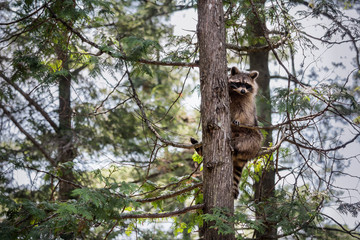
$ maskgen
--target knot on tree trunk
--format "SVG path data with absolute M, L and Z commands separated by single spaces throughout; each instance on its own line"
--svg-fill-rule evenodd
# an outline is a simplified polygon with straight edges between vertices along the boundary
M 212 170 L 217 166 L 223 165 L 224 163 L 224 161 L 220 160 L 218 161 L 214 160 L 216 161 L 211 161 L 206 163 L 205 165 L 207 169 Z
M 207 123 L 206 127 L 206 131 L 210 133 L 216 130 L 219 130 L 220 128 L 220 126 L 216 123 L 214 119 L 212 119 Z

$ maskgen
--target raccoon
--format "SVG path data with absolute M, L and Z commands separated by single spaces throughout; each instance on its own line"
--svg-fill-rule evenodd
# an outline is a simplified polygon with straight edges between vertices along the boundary
M 231 127 L 231 145 L 233 150 L 232 154 L 233 164 L 234 190 L 233 189 L 234 198 L 237 198 L 239 191 L 238 187 L 243 169 L 247 162 L 255 157 L 261 148 L 263 137 L 259 129 L 254 129 L 243 127 L 242 126 L 254 127 L 258 125 L 256 114 L 256 107 L 255 98 L 257 93 L 258 87 L 256 80 L 259 75 L 258 71 L 252 71 L 249 73 L 241 72 L 236 67 L 232 67 L 228 80 L 229 84 L 230 109 Z
M 231 141 L 233 165 L 233 173 L 234 181 L 233 194 L 235 199 L 238 197 L 239 191 L 238 187 L 243 169 L 248 161 L 255 158 L 261 147 L 263 137 L 259 129 L 245 128 L 248 127 L 258 126 L 256 114 L 255 96 L 256 96 L 258 88 L 256 81 L 255 81 L 259 74 L 256 70 L 249 73 L 242 72 L 234 66 L 228 78 L 228 85 L 230 101 L 231 133 Z M 193 138 L 189 139 L 193 145 L 199 142 Z M 194 149 L 201 155 L 202 153 L 202 147 Z

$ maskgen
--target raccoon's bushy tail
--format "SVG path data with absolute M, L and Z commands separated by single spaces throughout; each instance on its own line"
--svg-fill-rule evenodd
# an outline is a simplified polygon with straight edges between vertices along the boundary
M 237 198 L 239 194 L 239 182 L 240 182 L 243 169 L 248 161 L 249 160 L 238 159 L 236 155 L 238 154 L 234 153 L 233 154 L 232 156 L 233 160 L 233 193 L 234 199 L 238 199 Z M 197 153 L 201 156 L 202 156 L 202 146 L 195 148 L 195 149 Z M 196 139 L 192 138 L 190 138 L 190 140 L 192 144 L 196 144 L 199 143 Z
M 241 178 L 243 169 L 248 161 L 249 160 L 237 159 L 234 153 L 233 154 L 233 189 L 234 199 L 238 199 L 237 198 L 239 194 L 239 185 Z

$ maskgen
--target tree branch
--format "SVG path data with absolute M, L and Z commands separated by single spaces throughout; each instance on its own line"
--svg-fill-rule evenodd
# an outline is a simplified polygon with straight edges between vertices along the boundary
M 276 151 L 281 145 L 289 136 L 286 135 L 284 136 L 276 143 L 277 144 L 273 146 L 260 151 L 257 155 L 257 156 L 261 156 L 267 154 L 269 154 Z
M 279 47 L 285 43 L 288 39 L 288 37 L 282 37 L 279 41 L 273 44 L 266 45 L 264 46 L 239 46 L 235 44 L 226 43 L 226 48 L 240 52 L 244 51 L 245 52 L 257 52 L 270 51 L 271 49 L 275 49 Z
M 204 204 L 198 204 L 196 205 L 195 205 L 188 207 L 175 211 L 171 212 L 159 213 L 152 213 L 134 214 L 122 214 L 117 218 L 120 219 L 129 219 L 148 218 L 152 218 L 150 219 L 159 218 L 164 218 L 176 216 L 186 213 L 193 210 L 202 209 L 204 206 Z
M 60 181 L 65 182 L 74 186 L 78 188 L 83 188 L 83 186 L 79 184 L 73 182 L 62 178 L 55 175 L 49 172 L 41 170 L 28 166 L 26 166 L 24 165 L 25 168 L 29 168 L 27 169 L 33 170 L 40 173 L 44 173 L 51 176 L 52 177 L 58 179 L 59 181 L 60 183 Z
M 313 226 L 310 225 L 306 227 L 309 228 L 317 230 L 328 231 L 333 231 L 343 233 L 350 234 L 351 236 L 350 231 L 346 231 L 342 229 L 335 228 L 329 227 L 321 227 Z M 354 234 L 357 235 L 359 235 L 360 238 L 360 234 L 359 234 L 355 232 Z
M 306 146 L 297 142 L 293 141 L 289 139 L 286 139 L 286 141 L 290 143 L 298 146 L 305 149 L 312 150 L 319 152 L 323 152 L 336 151 L 342 148 L 344 148 L 349 144 L 355 141 L 360 135 L 360 133 L 358 133 L 354 138 L 341 145 L 337 146 L 333 148 L 323 149 L 310 146 Z
M 151 202 L 159 200 L 162 200 L 174 197 L 182 194 L 186 192 L 190 191 L 194 189 L 202 186 L 204 184 L 202 183 L 199 183 L 195 184 L 186 188 L 180 190 L 176 192 L 169 194 L 156 197 L 143 199 L 137 199 L 134 201 L 142 203 L 148 202 Z
M 141 63 L 154 65 L 171 66 L 193 67 L 198 67 L 199 64 L 197 63 L 174 62 L 164 61 L 156 61 L 145 59 L 139 59 L 133 60 L 121 53 L 115 53 L 109 50 L 105 49 L 101 46 L 91 41 L 85 37 L 78 31 L 73 28 L 67 23 L 56 15 L 51 9 L 49 6 L 46 6 L 53 18 L 62 23 L 66 28 L 79 37 L 82 41 L 87 43 L 92 46 L 101 51 L 101 53 L 106 53 L 115 58 L 118 58 L 127 61 L 133 61 Z
M 324 16 L 331 20 L 341 29 L 345 32 L 345 34 L 349 36 L 353 45 L 353 49 L 356 53 L 356 62 L 359 69 L 360 67 L 360 53 L 356 43 L 358 41 L 353 35 L 349 29 L 347 28 L 340 22 L 334 17 L 332 16 L 328 13 L 324 11 L 319 12 Z M 301 0 L 297 0 L 294 2 L 300 3 L 305 6 L 308 7 L 309 7 L 309 2 L 308 2 Z M 325 41 L 322 39 L 317 39 L 319 40 L 323 42 Z
M 277 75 L 273 75 L 269 77 L 271 78 L 269 79 L 275 79 L 275 80 L 279 79 L 288 81 L 290 80 L 291 82 L 298 83 L 292 79 L 289 79 L 288 77 Z M 302 82 L 303 85 L 307 87 L 312 87 L 310 86 L 312 85 L 308 84 Z
M 156 131 L 147 117 L 147 116 L 144 110 L 142 103 L 138 97 L 135 87 L 132 80 L 131 79 L 130 73 L 126 64 L 125 63 L 126 68 L 126 72 L 128 76 L 128 80 L 130 83 L 134 99 L 139 108 L 141 112 L 141 117 L 142 115 L 143 120 L 146 124 L 150 130 L 159 140 L 165 144 L 170 146 L 188 149 L 192 149 L 201 146 L 201 144 L 194 144 L 196 145 L 188 144 L 184 144 L 171 141 L 167 140 L 160 136 L 160 134 Z
M 335 219 L 328 215 L 323 213 L 319 213 L 322 215 L 330 219 L 334 222 L 346 233 L 357 239 L 360 239 L 360 234 L 356 232 L 353 230 L 348 230 L 340 223 Z
M 45 150 L 41 145 L 41 144 L 36 141 L 19 123 L 11 114 L 0 101 L 0 108 L 4 110 L 3 111 L 15 125 L 33 144 L 45 157 L 47 159 L 48 159 L 53 166 L 56 166 L 56 162 Z
M 32 16 L 38 12 L 46 6 L 46 3 L 39 8 L 33 12 L 28 15 L 16 20 L 11 22 L 1 23 L 0 22 L 0 26 L 5 26 L 12 25 L 12 24 L 20 22 Z
M 0 71 L 0 77 L 2 78 L 17 91 L 32 105 L 34 106 L 36 110 L 40 112 L 41 114 L 48 122 L 55 131 L 56 133 L 59 130 L 57 125 L 56 124 L 46 112 L 42 109 L 40 105 L 26 93 L 17 85 L 7 77 Z

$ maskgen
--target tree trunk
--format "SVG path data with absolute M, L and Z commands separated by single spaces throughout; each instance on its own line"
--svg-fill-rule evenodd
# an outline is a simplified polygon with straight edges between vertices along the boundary
M 59 80 L 59 118 L 58 151 L 57 162 L 60 166 L 61 178 L 67 181 L 75 182 L 75 178 L 73 173 L 73 169 L 72 162 L 75 157 L 75 150 L 73 144 L 73 135 L 71 123 L 72 119 L 71 98 L 71 77 L 69 73 L 65 75 L 60 77 Z M 68 200 L 70 197 L 71 191 L 76 188 L 68 182 L 60 181 L 59 186 L 59 200 Z M 58 56 L 62 61 L 63 65 L 62 66 L 63 70 L 69 71 L 68 62 L 68 58 L 67 54 L 62 51 L 64 50 L 59 50 Z
M 253 52 L 249 54 L 250 64 L 250 69 L 259 71 L 259 76 L 257 80 L 259 87 L 257 106 L 258 118 L 265 125 L 271 125 L 271 113 L 270 90 L 270 75 L 268 65 L 268 58 L 269 52 L 266 50 L 259 52 Z M 259 181 L 254 184 L 255 194 L 255 201 L 260 204 L 256 212 L 256 218 L 263 220 L 265 227 L 265 232 L 261 233 L 255 230 L 256 239 L 276 239 L 277 229 L 272 222 L 268 221 L 269 217 L 268 215 L 261 206 L 266 203 L 267 199 L 274 196 L 275 184 L 275 179 L 274 162 L 268 161 L 267 171 L 263 171 Z M 265 19 L 260 20 L 253 14 L 249 14 L 247 18 L 247 29 L 249 30 L 250 38 L 249 42 L 252 42 L 251 39 L 263 37 L 264 35 L 263 27 L 265 24 Z M 268 147 L 270 142 L 272 142 L 272 131 L 268 129 L 268 133 L 264 140 L 264 146 Z M 260 8 L 265 6 L 265 0 L 253 0 L 254 4 Z M 256 44 L 253 46 L 261 46 L 261 44 Z
M 222 208 L 228 210 L 228 214 L 232 216 L 234 204 L 232 191 L 233 189 L 233 176 L 230 141 L 229 93 L 228 95 L 227 72 L 227 67 L 225 43 L 225 31 L 222 0 L 202 0 L 198 2 L 198 36 L 200 59 L 201 108 L 202 128 L 203 136 L 202 140 L 203 144 L 204 173 L 204 183 L 203 187 L 204 193 L 205 213 L 212 213 L 213 208 Z M 209 229 L 215 224 L 211 222 L 206 222 L 203 229 L 205 239 L 234 239 L 234 234 L 220 235 L 216 229 Z
M 270 101 L 269 80 L 269 72 L 267 64 L 268 56 L 268 52 L 262 52 L 264 53 L 250 54 L 250 65 L 251 69 L 257 70 L 260 74 L 258 80 L 260 97 L 257 104 L 258 115 L 260 120 L 266 124 L 263 125 L 271 124 L 271 106 Z M 254 184 L 255 192 L 255 201 L 258 203 L 266 204 L 267 199 L 274 196 L 275 184 L 275 180 L 274 161 L 267 161 L 266 171 L 263 171 L 259 181 Z M 264 221 L 265 227 L 265 231 L 262 235 L 260 232 L 256 232 L 257 239 L 276 239 L 276 235 L 277 231 L 275 226 L 270 222 L 268 220 L 269 216 L 264 210 L 261 206 L 256 213 L 256 218 Z M 272 142 L 272 131 L 268 129 L 268 133 L 264 140 L 264 146 L 268 147 L 270 142 Z

